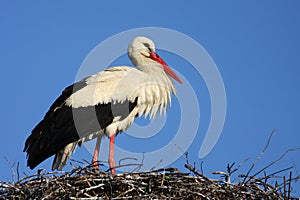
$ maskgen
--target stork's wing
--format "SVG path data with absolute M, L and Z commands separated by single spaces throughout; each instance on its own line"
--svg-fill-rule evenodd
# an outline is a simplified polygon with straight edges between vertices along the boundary
M 65 100 L 66 104 L 75 108 L 89 106 L 91 105 L 104 104 L 112 102 L 121 102 L 130 99 L 132 92 L 136 87 L 142 83 L 144 79 L 143 72 L 134 68 L 124 66 L 120 67 L 116 67 L 110 68 L 98 73 L 91 76 L 86 79 L 87 86 L 72 94 L 69 98 Z M 84 96 L 88 96 L 91 98 L 81 98 Z
M 112 97 L 119 82 L 132 68 L 128 67 L 114 67 L 98 73 L 82 80 L 66 88 L 52 105 L 42 121 L 34 128 L 31 134 L 27 139 L 25 143 L 24 152 L 27 151 L 27 165 L 32 169 L 49 157 L 57 153 L 69 144 L 77 141 L 81 138 L 104 129 L 112 122 L 117 113 L 121 118 L 124 113 L 119 110 L 125 110 L 130 112 L 136 104 L 136 101 L 132 102 L 126 100 L 113 104 L 119 108 L 114 114 L 112 110 Z

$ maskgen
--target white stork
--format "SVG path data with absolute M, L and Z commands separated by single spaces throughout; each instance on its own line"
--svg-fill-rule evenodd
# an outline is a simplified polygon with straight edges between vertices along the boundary
M 27 139 L 25 143 L 24 152 L 27 152 L 27 165 L 32 169 L 49 157 L 55 154 L 52 169 L 61 170 L 69 157 L 78 145 L 97 137 L 96 145 L 92 162 L 97 169 L 98 156 L 101 140 L 104 135 L 110 137 L 109 158 L 109 165 L 112 173 L 115 174 L 114 149 L 114 136 L 119 133 L 127 129 L 132 123 L 135 117 L 143 115 L 150 115 L 151 119 L 155 118 L 156 113 L 166 111 L 168 105 L 171 101 L 171 95 L 176 93 L 171 77 L 182 84 L 180 79 L 158 55 L 155 51 L 155 45 L 151 40 L 145 37 L 136 37 L 130 43 L 128 49 L 128 56 L 136 68 L 125 66 L 118 66 L 110 68 L 90 76 L 66 88 L 51 106 L 49 110 L 44 117 L 32 131 L 31 135 Z

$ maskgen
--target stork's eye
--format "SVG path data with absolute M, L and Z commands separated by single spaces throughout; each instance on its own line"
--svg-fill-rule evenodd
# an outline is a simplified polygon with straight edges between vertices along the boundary
M 150 53 L 151 51 L 152 53 L 152 49 L 151 49 L 149 44 L 147 43 L 143 43 L 145 47 L 147 47 Z

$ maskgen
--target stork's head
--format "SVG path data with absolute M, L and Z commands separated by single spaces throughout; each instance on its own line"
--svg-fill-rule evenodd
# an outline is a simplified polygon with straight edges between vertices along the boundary
M 166 74 L 167 74 L 171 77 L 177 81 L 182 84 L 183 83 L 181 80 L 175 73 L 157 53 L 156 54 L 154 42 L 148 38 L 139 36 L 141 37 L 137 37 L 132 40 L 128 47 L 128 55 L 134 65 L 139 68 L 144 69 L 148 67 L 146 66 L 152 66 L 162 67 Z

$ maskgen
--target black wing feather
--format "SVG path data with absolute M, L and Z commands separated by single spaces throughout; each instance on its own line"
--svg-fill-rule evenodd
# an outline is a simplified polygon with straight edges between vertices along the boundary
M 65 104 L 66 99 L 70 97 L 72 94 L 86 86 L 86 82 L 84 80 L 67 87 L 51 106 L 44 118 L 32 131 L 31 135 L 27 138 L 23 152 L 27 152 L 27 165 L 32 169 L 36 167 L 40 163 L 51 156 L 62 150 L 65 146 L 78 140 L 82 137 L 100 130 L 101 129 L 105 129 L 113 120 L 115 116 L 121 116 L 122 120 L 130 113 L 137 103 L 137 99 L 133 102 L 126 101 L 122 103 L 110 104 L 112 103 L 102 104 L 92 106 L 73 108 Z

